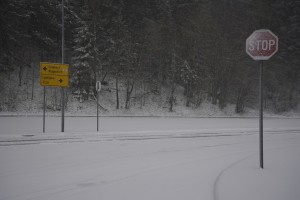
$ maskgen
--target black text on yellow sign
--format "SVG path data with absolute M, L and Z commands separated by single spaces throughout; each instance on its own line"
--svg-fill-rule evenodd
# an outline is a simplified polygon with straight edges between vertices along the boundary
M 68 64 L 54 63 L 49 63 L 41 62 L 40 65 L 40 84 L 43 86 L 49 86 L 68 87 L 69 85 L 69 66 Z
M 40 80 L 40 84 L 43 86 L 53 86 L 64 87 L 68 87 L 69 85 L 69 77 L 67 76 L 63 76 L 47 75 L 41 75 Z

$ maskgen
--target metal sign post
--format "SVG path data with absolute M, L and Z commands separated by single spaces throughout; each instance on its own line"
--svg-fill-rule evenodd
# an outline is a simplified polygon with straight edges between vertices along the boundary
M 61 122 L 61 132 L 64 132 L 64 117 L 65 103 L 64 92 L 65 94 L 64 89 L 64 87 L 62 87 L 61 90 L 61 109 L 62 113 Z M 62 63 L 64 63 L 64 0 L 62 0 L 62 31 L 61 29 L 62 33 Z
M 259 147 L 260 153 L 260 167 L 263 168 L 264 168 L 263 151 L 263 88 L 264 84 L 263 69 L 263 60 L 261 60 L 260 71 L 260 96 L 260 109 L 259 126 L 259 139 L 260 143 Z
M 46 88 L 44 85 L 43 90 L 43 94 L 44 92 L 43 97 L 43 133 L 45 133 L 45 117 L 46 103 Z
M 99 93 L 97 90 L 97 103 L 96 101 L 97 105 L 97 133 L 99 130 L 99 108 L 98 110 L 99 105 L 98 107 L 99 101 Z
M 259 140 L 260 168 L 264 169 L 263 137 L 263 97 L 264 77 L 263 60 L 267 60 L 273 56 L 278 50 L 278 37 L 273 33 L 269 30 L 265 29 L 260 29 L 262 30 L 257 30 L 255 31 L 247 38 L 246 43 L 246 53 L 253 59 L 261 62 L 260 64 L 259 95 L 260 102 L 259 121 Z
M 45 132 L 45 119 L 46 99 L 46 86 L 55 86 L 62 87 L 62 95 L 61 102 L 62 108 L 61 106 L 62 112 L 62 118 L 64 118 L 64 87 L 68 87 L 69 85 L 69 64 L 54 63 L 42 62 L 40 64 L 40 85 L 44 87 L 44 101 L 43 122 L 43 132 Z M 64 119 L 62 119 L 62 132 L 64 132 Z

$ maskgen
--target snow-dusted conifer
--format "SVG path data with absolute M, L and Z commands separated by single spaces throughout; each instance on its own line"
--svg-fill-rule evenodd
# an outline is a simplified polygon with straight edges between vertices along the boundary
M 92 30 L 91 25 L 92 18 L 91 14 L 91 10 L 86 2 L 83 2 L 82 10 L 77 17 L 77 26 L 75 29 L 74 41 L 72 61 L 73 61 L 74 72 L 72 82 L 74 89 L 80 91 L 78 92 L 82 95 L 91 93 L 90 89 L 92 81 L 92 66 L 96 57 L 97 49 L 95 46 L 95 36 Z
M 182 65 L 180 71 L 180 78 L 183 83 L 184 83 L 185 87 L 185 94 L 187 98 L 186 106 L 189 107 L 190 105 L 190 101 L 193 96 L 193 90 L 196 84 L 199 79 L 199 78 L 194 69 L 191 68 L 186 60 L 185 60 Z

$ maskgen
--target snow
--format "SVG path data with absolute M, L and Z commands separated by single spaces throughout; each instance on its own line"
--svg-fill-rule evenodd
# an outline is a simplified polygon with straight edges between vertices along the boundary
M 280 200 L 285 199 L 294 200 L 298 200 L 300 196 L 299 186 L 300 182 L 300 176 L 299 171 L 300 167 L 299 154 L 300 150 L 299 145 L 299 140 L 287 146 L 283 146 L 275 148 L 272 148 L 266 151 L 267 158 L 265 163 L 267 167 L 263 170 L 257 170 L 253 163 L 256 161 L 254 156 L 249 157 L 249 158 L 237 163 L 223 173 L 219 183 L 220 185 L 218 192 L 219 199 L 242 199 L 246 200 L 255 199 L 265 199 Z M 230 184 L 226 184 L 225 181 L 230 182 Z M 231 193 L 227 191 L 236 191 Z
M 287 119 L 265 118 L 265 169 L 259 169 L 258 146 L 258 119 L 252 118 L 162 118 L 100 117 L 100 132 L 95 132 L 96 122 L 94 117 L 66 117 L 66 133 L 60 133 L 60 118 L 50 116 L 46 120 L 46 133 L 41 133 L 43 120 L 39 117 L 0 117 L 0 200 L 32 200 L 36 199 L 51 200 L 77 200 L 87 199 L 124 200 L 151 199 L 162 200 L 203 199 L 214 200 L 253 199 L 274 200 L 285 199 L 294 200 L 299 199 L 300 167 L 300 126 L 299 119 Z
M 241 114 L 235 113 L 235 106 L 234 102 L 228 102 L 227 106 L 221 110 L 218 105 L 213 105 L 210 101 L 203 97 L 197 100 L 191 101 L 191 107 L 186 107 L 186 97 L 184 94 L 185 89 L 177 84 L 174 94 L 176 101 L 173 108 L 173 112 L 169 112 L 169 101 L 170 89 L 167 85 L 162 85 L 159 93 L 155 92 L 151 92 L 150 86 L 144 85 L 140 82 L 136 82 L 131 100 L 129 109 L 125 109 L 126 95 L 126 80 L 122 79 L 119 80 L 119 93 L 120 109 L 116 109 L 116 101 L 115 78 L 108 75 L 105 80 L 108 85 L 104 85 L 99 94 L 99 103 L 105 109 L 99 108 L 100 116 L 145 116 L 178 117 L 254 117 L 258 116 L 258 105 L 253 104 L 251 107 L 245 107 L 245 113 Z M 31 80 L 27 77 L 23 85 L 18 87 L 18 70 L 7 76 L 3 76 L 0 80 L 1 84 L 5 86 L 0 97 L 0 116 L 17 116 L 21 115 L 32 116 L 41 116 L 43 113 L 43 87 L 40 86 L 38 73 L 36 75 L 33 99 L 31 99 Z M 66 116 L 96 116 L 96 99 L 93 95 L 87 100 L 80 102 L 71 87 L 66 89 L 67 99 L 67 103 L 65 112 Z M 61 116 L 60 105 L 60 89 L 55 87 L 46 87 L 46 101 L 47 103 L 46 116 Z M 265 109 L 264 116 L 271 117 L 300 117 L 300 108 L 283 113 L 275 113 L 271 110 Z M 26 71 L 27 76 L 31 75 L 32 71 Z M 146 97 L 141 103 L 140 96 Z M 199 105 L 195 102 L 202 102 Z

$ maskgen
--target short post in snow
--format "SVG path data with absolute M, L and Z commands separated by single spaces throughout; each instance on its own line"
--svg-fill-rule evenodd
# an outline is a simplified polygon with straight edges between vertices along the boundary
M 278 50 L 278 37 L 273 33 L 269 30 L 265 29 L 255 30 L 247 39 L 246 42 L 246 53 L 253 59 L 257 61 L 261 61 L 260 66 L 260 79 L 259 83 L 260 87 L 259 92 L 260 103 L 259 122 L 259 142 L 260 162 L 260 168 L 262 169 L 264 168 L 263 145 L 263 86 L 264 88 L 263 61 L 267 60 L 273 56 Z

